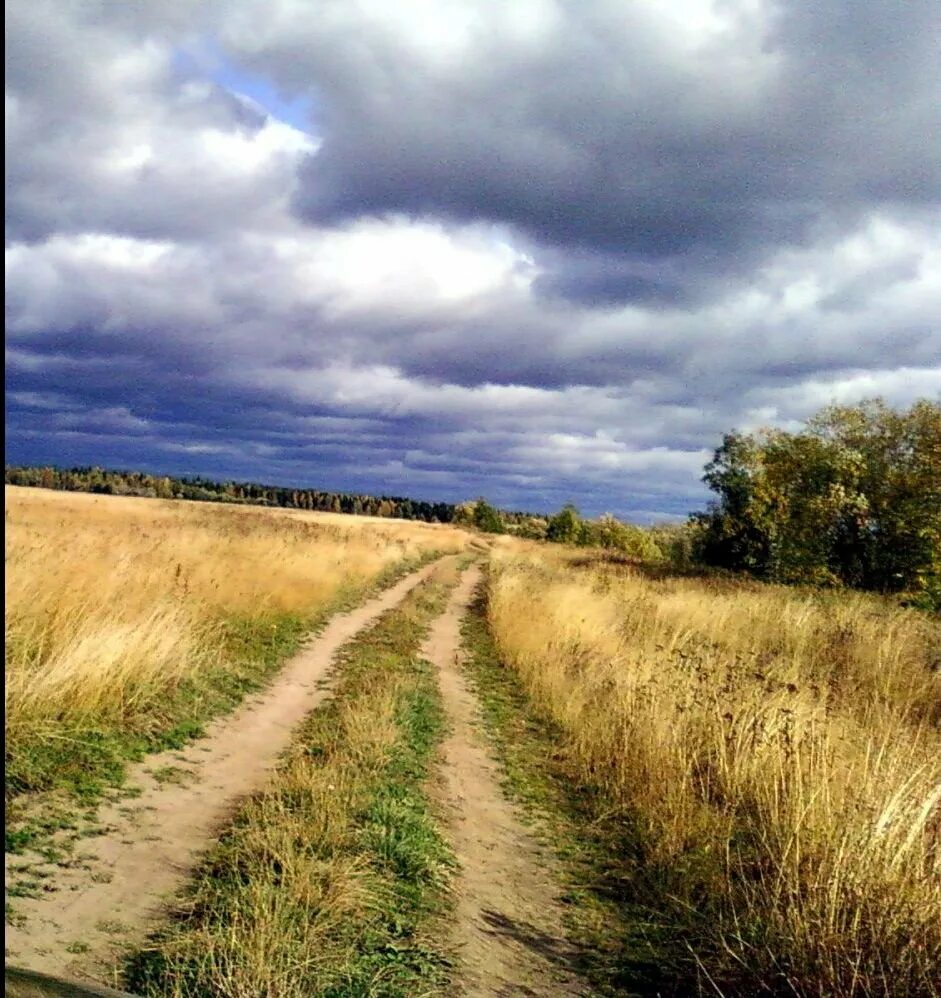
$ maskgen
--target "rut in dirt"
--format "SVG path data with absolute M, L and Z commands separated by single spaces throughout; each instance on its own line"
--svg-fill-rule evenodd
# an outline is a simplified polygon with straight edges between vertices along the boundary
M 77 978 L 114 982 L 121 954 L 139 943 L 162 917 L 171 898 L 182 887 L 240 799 L 262 788 L 290 741 L 294 729 L 329 693 L 324 683 L 339 648 L 396 605 L 448 557 L 425 566 L 352 611 L 338 615 L 287 664 L 267 689 L 208 727 L 207 734 L 183 750 L 154 754 L 128 771 L 128 783 L 142 788 L 142 794 L 124 805 L 110 804 L 100 807 L 96 823 L 107 829 L 104 837 L 88 839 L 88 862 L 65 869 L 49 866 L 46 893 L 39 898 L 17 898 L 14 910 L 25 918 L 23 924 L 7 925 L 6 952 L 8 962 L 23 968 Z M 183 783 L 162 783 L 151 774 L 169 766 L 183 774 Z M 6 856 L 8 874 L 22 857 Z
M 563 928 L 559 881 L 553 858 L 541 847 L 501 789 L 501 768 L 490 753 L 483 736 L 479 705 L 460 670 L 461 623 L 482 576 L 475 565 L 465 573 L 444 614 L 433 624 L 422 655 L 437 666 L 445 709 L 451 724 L 451 733 L 443 745 L 444 778 L 450 822 L 449 835 L 461 870 L 455 881 L 455 922 L 452 941 L 461 962 L 454 993 L 470 996 L 524 995 L 541 996 L 585 994 L 589 990 L 575 970 L 576 954 L 568 942 Z

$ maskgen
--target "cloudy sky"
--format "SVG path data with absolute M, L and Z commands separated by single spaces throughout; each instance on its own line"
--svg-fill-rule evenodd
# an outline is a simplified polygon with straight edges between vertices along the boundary
M 483 494 L 500 505 L 544 511 L 572 499 L 589 514 L 607 510 L 641 522 L 682 513 L 702 503 L 701 467 L 725 429 L 796 424 L 825 403 L 881 395 L 898 405 L 941 392 L 941 5 L 935 0 L 512 0 L 121 0 L 7 0 L 6 112 L 7 461 L 100 464 L 450 500 Z

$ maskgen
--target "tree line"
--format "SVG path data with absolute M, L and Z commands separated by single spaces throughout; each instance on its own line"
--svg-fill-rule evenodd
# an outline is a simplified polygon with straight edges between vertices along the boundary
M 663 563 L 675 569 L 725 569 L 777 583 L 848 587 L 903 596 L 910 604 L 941 610 L 941 403 L 922 399 L 905 409 L 894 409 L 878 398 L 852 406 L 827 406 L 797 431 L 767 429 L 749 434 L 734 431 L 726 434 L 704 471 L 703 480 L 717 496 L 704 511 L 692 513 L 685 523 L 637 527 L 606 514 L 595 520 L 584 519 L 572 503 L 550 517 L 519 513 L 513 523 L 483 499 L 457 506 L 455 520 L 491 532 L 619 552 L 641 561 Z
M 182 478 L 149 474 L 144 472 L 107 470 L 99 467 L 78 467 L 66 469 L 52 467 L 8 466 L 4 467 L 6 484 L 103 494 L 260 505 L 448 523 L 454 519 L 455 505 L 446 503 L 436 503 L 396 496 L 376 496 L 266 485 L 252 482 L 218 482 L 198 476 Z
M 500 534 L 507 533 L 522 538 L 585 547 L 602 548 L 642 560 L 655 561 L 663 559 L 663 553 L 657 541 L 657 534 L 669 528 L 644 528 L 617 520 L 612 514 L 606 513 L 594 520 L 583 518 L 575 505 L 569 502 L 555 515 L 543 515 L 521 512 L 510 513 L 496 509 L 482 497 L 474 501 L 461 504 L 456 508 L 455 523 L 474 527 L 485 532 Z
M 200 477 L 181 478 L 91 467 L 71 468 L 5 466 L 7 484 L 109 494 L 254 504 L 465 525 L 486 532 L 613 551 L 642 561 L 666 563 L 675 568 L 716 568 L 742 572 L 773 582 L 839 586 L 902 594 L 918 605 L 941 609 L 941 403 L 920 399 L 907 410 L 895 410 L 877 398 L 854 406 L 829 406 L 797 431 L 773 430 L 725 434 L 702 479 L 717 496 L 705 510 L 691 514 L 687 523 L 638 527 L 606 514 L 594 520 L 584 519 L 572 503 L 552 515 L 497 509 L 484 498 L 459 504 L 435 503 L 394 496 L 376 496 L 235 482 L 216 482 Z

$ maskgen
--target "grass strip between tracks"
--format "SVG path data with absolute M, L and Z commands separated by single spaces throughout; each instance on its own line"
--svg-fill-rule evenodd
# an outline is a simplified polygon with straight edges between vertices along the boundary
M 310 715 L 298 732 L 269 788 L 246 803 L 209 857 L 172 922 L 129 961 L 128 987 L 143 995 L 180 996 L 270 994 L 282 996 L 431 995 L 447 983 L 448 956 L 433 944 L 432 934 L 447 906 L 446 889 L 453 858 L 438 828 L 426 790 L 445 723 L 434 670 L 417 656 L 430 622 L 444 609 L 449 589 L 439 571 L 342 650 L 334 678 L 334 696 Z

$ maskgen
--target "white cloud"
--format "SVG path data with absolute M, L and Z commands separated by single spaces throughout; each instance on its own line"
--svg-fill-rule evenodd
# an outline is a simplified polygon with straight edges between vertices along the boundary
M 507 235 L 491 228 L 469 227 L 450 230 L 439 224 L 412 221 L 401 218 L 366 219 L 334 231 L 314 232 L 304 230 L 278 240 L 273 247 L 281 264 L 292 272 L 298 296 L 323 301 L 332 317 L 390 309 L 412 313 L 458 306 L 476 298 L 501 293 L 518 296 L 526 293 L 536 271 L 531 256 L 513 246 Z

